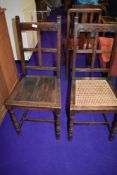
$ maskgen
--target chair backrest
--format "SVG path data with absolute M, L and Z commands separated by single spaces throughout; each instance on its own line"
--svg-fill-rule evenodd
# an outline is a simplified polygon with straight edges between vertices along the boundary
M 117 25 L 115 24 L 95 24 L 89 23 L 91 24 L 85 23 L 79 24 L 78 21 L 77 17 L 75 17 L 75 21 L 74 40 L 73 57 L 72 71 L 72 77 L 74 78 L 76 74 L 76 72 L 84 72 L 93 73 L 97 72 L 103 73 L 107 73 L 108 76 L 111 76 L 112 65 L 115 57 L 117 44 Z M 80 34 L 81 33 L 85 33 L 83 32 L 90 34 L 88 33 L 93 33 L 92 48 L 90 49 L 79 49 L 77 48 L 77 44 L 78 40 L 77 39 Z M 108 32 L 109 36 L 113 36 L 113 45 L 111 50 L 103 50 L 100 48 L 98 48 L 98 36 L 101 34 L 106 37 Z M 98 66 L 97 68 L 96 63 L 96 59 L 98 59 L 99 54 L 101 54 L 104 53 L 110 54 L 110 63 L 108 68 L 102 68 Z M 86 64 L 81 68 L 76 67 L 76 55 L 77 56 L 79 56 L 77 59 L 80 59 L 80 56 L 78 55 L 76 54 L 90 54 L 91 58 L 91 62 L 90 67 L 88 64 L 88 68 Z
M 102 9 L 94 5 L 94 8 L 93 5 L 87 6 L 89 5 L 80 5 L 75 8 L 71 8 L 68 10 L 67 17 L 67 38 L 68 38 L 73 35 L 74 23 L 74 17 L 77 16 L 79 17 L 77 18 L 79 23 L 100 23 L 101 17 Z
M 15 19 L 17 34 L 19 48 L 21 61 L 22 71 L 22 75 L 25 76 L 26 74 L 26 70 L 37 70 L 56 71 L 57 73 L 57 77 L 60 77 L 60 65 L 61 41 L 61 18 L 59 15 L 57 18 L 57 22 L 24 22 L 20 22 L 20 18 L 17 16 L 16 15 Z M 51 44 L 49 48 L 42 48 L 42 42 L 41 42 L 43 31 L 46 32 L 50 32 L 50 31 L 55 33 L 56 31 L 57 35 L 56 40 L 57 45 L 56 48 L 51 47 Z M 32 31 L 37 33 L 37 47 L 33 48 L 25 48 L 23 42 L 23 37 L 22 33 L 28 31 Z M 42 61 L 42 54 L 43 52 L 48 53 L 56 53 L 57 57 L 56 65 L 49 67 L 51 66 L 43 66 Z M 25 62 L 25 53 L 27 52 L 37 52 L 38 54 L 38 65 L 34 66 L 27 66 Z M 48 33 L 49 36 L 50 34 L 50 44 L 52 39 L 51 35 L 52 37 L 51 33 Z M 46 41 L 45 42 L 46 44 Z

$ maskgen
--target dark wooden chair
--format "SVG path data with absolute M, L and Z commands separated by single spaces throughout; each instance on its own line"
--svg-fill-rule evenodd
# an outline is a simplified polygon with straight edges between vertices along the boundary
M 22 74 L 22 78 L 17 84 L 12 93 L 6 102 L 6 106 L 10 114 L 10 116 L 17 133 L 20 134 L 21 132 L 21 127 L 24 121 L 41 122 L 55 123 L 56 137 L 58 140 L 60 136 L 60 123 L 61 101 L 60 79 L 60 68 L 61 36 L 61 17 L 57 17 L 57 23 L 55 22 L 50 22 L 34 23 L 20 22 L 19 16 L 15 18 L 16 24 L 17 34 L 20 53 L 21 58 Z M 38 43 L 36 48 L 25 48 L 23 44 L 22 33 L 22 32 L 26 32 L 24 31 L 33 31 L 37 32 L 37 39 Z M 54 113 L 54 120 L 44 119 L 26 118 L 28 110 L 41 110 L 50 111 Z M 46 36 L 51 34 L 52 37 L 52 32 L 57 36 L 56 44 L 56 48 L 51 47 L 51 45 L 48 46 L 50 47 L 42 48 L 41 37 L 42 36 L 44 32 L 46 32 Z M 36 52 L 38 56 L 38 65 L 34 66 L 28 65 L 25 62 L 25 57 L 24 53 L 29 51 L 34 52 Z M 43 66 L 42 61 L 42 52 L 50 53 L 52 54 L 56 54 L 55 58 L 56 62 L 54 62 L 54 66 L 52 65 L 51 67 L 47 66 Z M 40 70 L 41 71 L 53 71 L 57 74 L 53 74 L 53 76 L 30 75 L 26 75 L 28 70 L 31 70 L 31 72 Z M 15 108 L 22 109 L 24 110 L 24 112 L 19 124 L 14 111 Z M 49 43 L 50 44 L 52 43 L 52 39 L 51 39 Z M 48 31 L 51 32 L 51 33 L 47 33 Z M 53 56 L 52 59 L 53 61 Z
M 78 24 L 76 16 L 75 22 L 74 43 L 73 53 L 72 66 L 72 77 L 70 101 L 70 108 L 68 105 L 68 139 L 72 139 L 73 130 L 73 126 L 76 124 L 80 125 L 84 124 L 89 125 L 95 125 L 93 124 L 100 125 L 107 125 L 110 132 L 109 139 L 111 140 L 113 137 L 117 128 L 117 99 L 116 92 L 112 86 L 110 81 L 108 81 L 110 77 L 112 68 L 112 64 L 113 64 L 116 52 L 117 40 L 117 26 L 114 24 L 85 24 L 87 23 Z M 93 43 L 93 48 L 91 49 L 77 49 L 77 37 L 83 32 L 89 32 L 87 33 L 93 32 L 95 33 Z M 111 32 L 114 36 L 113 37 L 114 40 L 112 50 L 108 50 L 110 51 L 98 49 L 98 36 L 100 32 L 103 33 Z M 103 122 L 78 122 L 74 121 L 74 118 L 76 113 L 102 113 L 103 116 L 105 121 Z M 101 68 L 97 66 L 96 61 L 98 61 L 98 56 L 102 53 L 106 53 L 111 54 L 111 60 L 110 67 L 108 68 Z M 90 53 L 92 55 L 91 60 L 91 64 L 89 68 L 85 63 L 81 68 L 81 65 L 82 55 L 80 58 L 80 54 L 86 55 L 86 53 Z M 106 117 L 107 112 L 108 113 L 112 113 L 114 114 L 114 118 L 112 126 L 112 129 L 109 125 L 109 123 Z M 82 74 L 82 78 L 75 76 L 77 75 L 81 76 L 78 74 Z M 91 77 L 90 78 L 89 73 L 91 73 Z M 79 65 L 80 62 L 80 67 Z
M 93 6 L 92 4 L 92 7 L 85 5 L 80 6 L 82 5 L 78 6 L 76 7 L 78 8 L 72 8 L 68 10 L 67 17 L 67 37 L 64 42 L 64 46 L 66 49 L 66 76 L 68 79 L 69 75 L 69 63 L 70 65 L 69 56 L 69 52 L 73 50 L 73 41 L 74 25 L 74 17 L 77 16 L 78 16 L 78 22 L 81 23 L 100 23 L 100 19 L 102 11 L 102 9 L 98 7 L 98 8 L 94 6 L 94 8 L 92 8 Z M 80 41 L 78 47 L 83 48 L 85 44 L 87 46 L 85 46 L 86 48 L 89 44 L 89 36 L 87 36 L 84 34 L 83 34 L 78 37 Z

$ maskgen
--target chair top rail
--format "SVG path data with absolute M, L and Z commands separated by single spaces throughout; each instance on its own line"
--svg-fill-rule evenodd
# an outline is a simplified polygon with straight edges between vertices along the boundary
M 103 8 L 103 4 L 74 4 L 73 3 L 72 8 Z
M 44 31 L 55 31 L 53 30 L 57 31 L 58 29 L 58 23 L 60 23 L 61 19 L 61 18 L 59 15 L 57 18 L 57 23 L 55 22 L 45 22 L 47 23 L 43 22 L 21 22 L 20 23 L 19 18 L 20 17 L 16 16 L 16 21 L 19 26 L 20 30 L 24 31 L 28 31 L 32 30 L 37 31 L 39 30 Z
M 81 23 L 83 24 L 79 23 L 77 26 L 77 30 L 80 32 L 94 32 L 92 31 L 97 32 L 103 32 L 107 33 L 105 32 L 117 33 L 117 25 L 115 24 L 104 24 L 94 23 L 96 24 L 91 23 L 87 24 L 88 23 Z
M 101 8 L 71 8 L 68 10 L 68 14 L 71 13 L 99 13 L 100 12 L 101 14 L 102 10 Z

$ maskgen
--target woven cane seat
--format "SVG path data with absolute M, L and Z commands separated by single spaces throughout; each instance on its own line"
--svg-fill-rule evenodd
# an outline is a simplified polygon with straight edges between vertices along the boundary
M 85 106 L 117 106 L 117 99 L 110 86 L 106 80 L 76 80 L 75 97 L 75 105 L 78 106 L 84 107 Z

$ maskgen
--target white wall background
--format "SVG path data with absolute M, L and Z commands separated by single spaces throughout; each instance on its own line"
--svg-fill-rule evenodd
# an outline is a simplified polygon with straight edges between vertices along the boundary
M 12 19 L 16 16 L 20 16 L 21 21 L 25 21 L 25 14 L 27 14 L 32 11 L 34 12 L 36 9 L 35 5 L 35 1 L 33 0 L 0 0 L 0 5 L 2 8 L 6 8 L 7 10 L 5 11 L 7 23 L 10 37 L 11 40 L 11 44 L 13 49 L 14 57 L 16 60 L 20 58 L 19 57 L 16 50 L 16 46 L 14 38 L 13 28 L 12 23 Z M 36 13 L 34 13 L 35 17 L 33 17 L 34 20 L 36 20 Z M 29 19 L 29 20 L 32 19 L 32 16 Z M 28 42 L 26 38 L 26 43 Z

